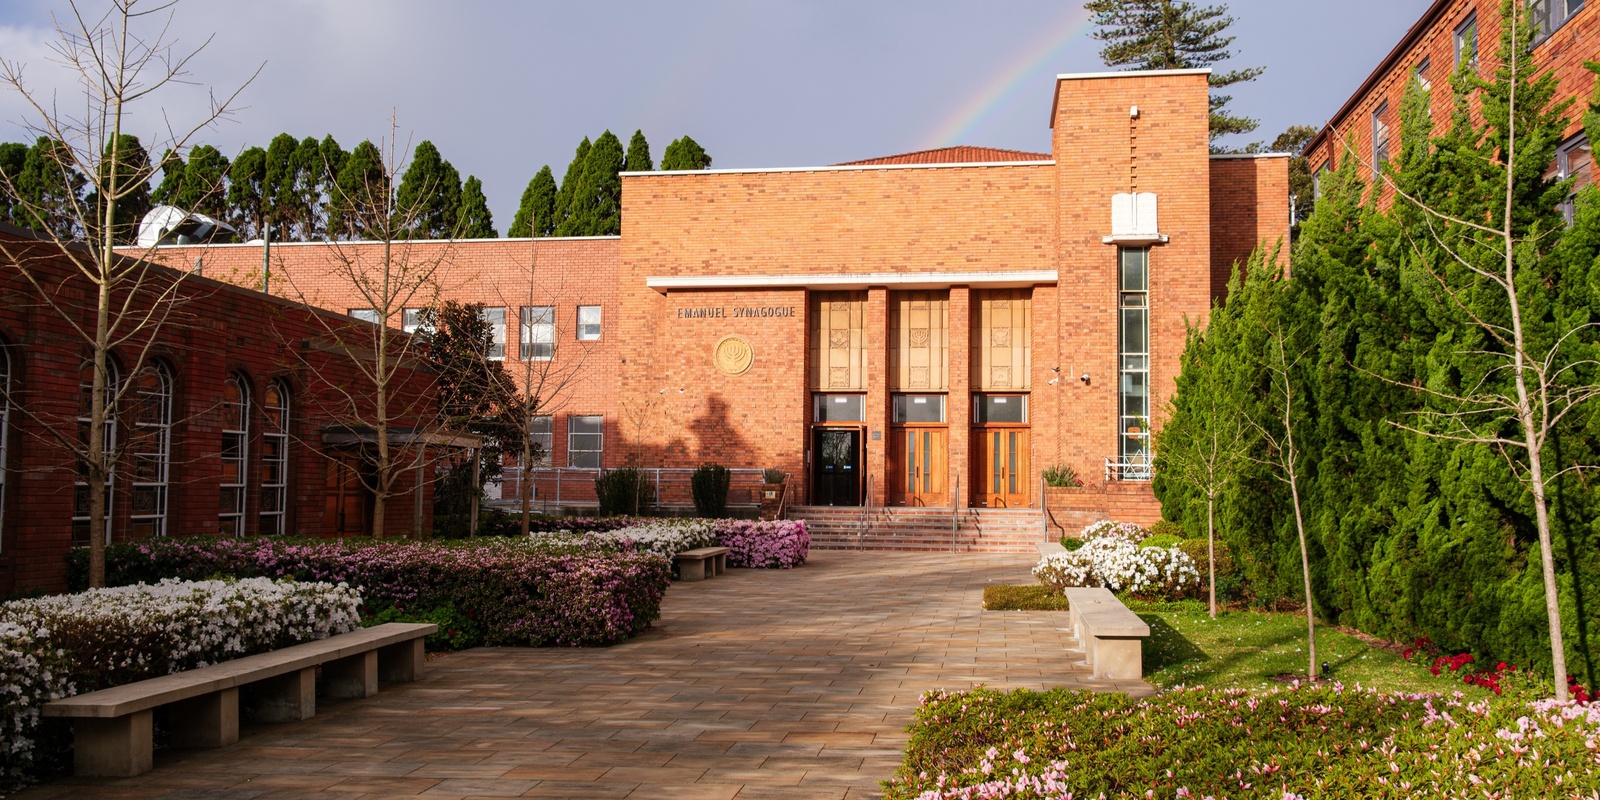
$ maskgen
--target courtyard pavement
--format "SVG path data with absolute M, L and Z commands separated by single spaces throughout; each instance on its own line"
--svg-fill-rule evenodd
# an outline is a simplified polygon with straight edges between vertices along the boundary
M 636 639 L 608 649 L 477 649 L 433 659 L 423 682 L 385 686 L 375 698 L 320 703 L 315 718 L 293 723 L 245 726 L 239 744 L 218 750 L 158 750 L 154 772 L 124 781 L 66 779 L 16 795 L 17 800 L 98 798 L 272 800 L 293 798 L 494 797 L 642 798 L 873 798 L 898 765 L 919 695 L 934 688 L 1070 686 L 1145 693 L 1148 685 L 1093 681 L 1068 652 L 1063 612 L 981 612 L 985 583 L 1031 583 L 1032 556 L 818 551 L 797 570 L 735 570 L 706 582 L 673 584 L 656 628 Z

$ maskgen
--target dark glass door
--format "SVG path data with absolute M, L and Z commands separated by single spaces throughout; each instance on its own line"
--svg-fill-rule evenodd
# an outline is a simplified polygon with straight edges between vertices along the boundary
M 861 503 L 861 454 L 862 432 L 860 428 L 828 427 L 815 427 L 814 431 L 813 454 L 812 501 L 813 505 L 856 506 Z

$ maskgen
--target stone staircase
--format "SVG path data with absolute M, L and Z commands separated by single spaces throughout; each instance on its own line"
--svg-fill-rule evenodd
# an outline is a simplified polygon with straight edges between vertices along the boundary
M 1039 509 L 962 509 L 956 512 L 956 528 L 953 536 L 951 529 L 952 510 L 948 508 L 900 507 L 874 507 L 864 515 L 861 507 L 791 506 L 784 515 L 788 518 L 806 520 L 814 549 L 843 550 L 880 550 L 946 552 L 1037 553 L 1036 544 L 1045 540 L 1042 516 Z

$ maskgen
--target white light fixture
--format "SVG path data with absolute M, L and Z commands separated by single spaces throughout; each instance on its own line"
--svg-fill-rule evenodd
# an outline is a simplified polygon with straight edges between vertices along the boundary
M 1091 381 L 1091 377 L 1088 372 L 1081 374 L 1080 379 L 1085 385 L 1089 385 Z

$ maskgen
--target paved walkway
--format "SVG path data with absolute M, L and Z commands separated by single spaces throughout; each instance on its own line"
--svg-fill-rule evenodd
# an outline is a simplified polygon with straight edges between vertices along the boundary
M 432 660 L 424 682 L 386 687 L 373 699 L 322 703 L 315 718 L 297 723 L 247 726 L 240 744 L 219 750 L 158 751 L 155 771 L 135 779 L 104 781 L 69 779 L 23 793 L 17 800 L 82 797 L 259 800 L 302 798 L 482 797 L 655 798 L 872 798 L 897 766 L 907 737 L 904 731 L 921 693 L 933 688 L 1074 686 L 1147 691 L 1145 684 L 1115 686 L 1093 682 L 1062 653 L 1064 615 L 1057 612 L 982 612 L 981 595 L 985 583 L 1030 583 L 1031 556 L 820 552 L 805 567 L 790 571 L 735 570 L 711 581 L 672 585 L 657 628 L 636 640 L 608 649 L 477 649 Z

